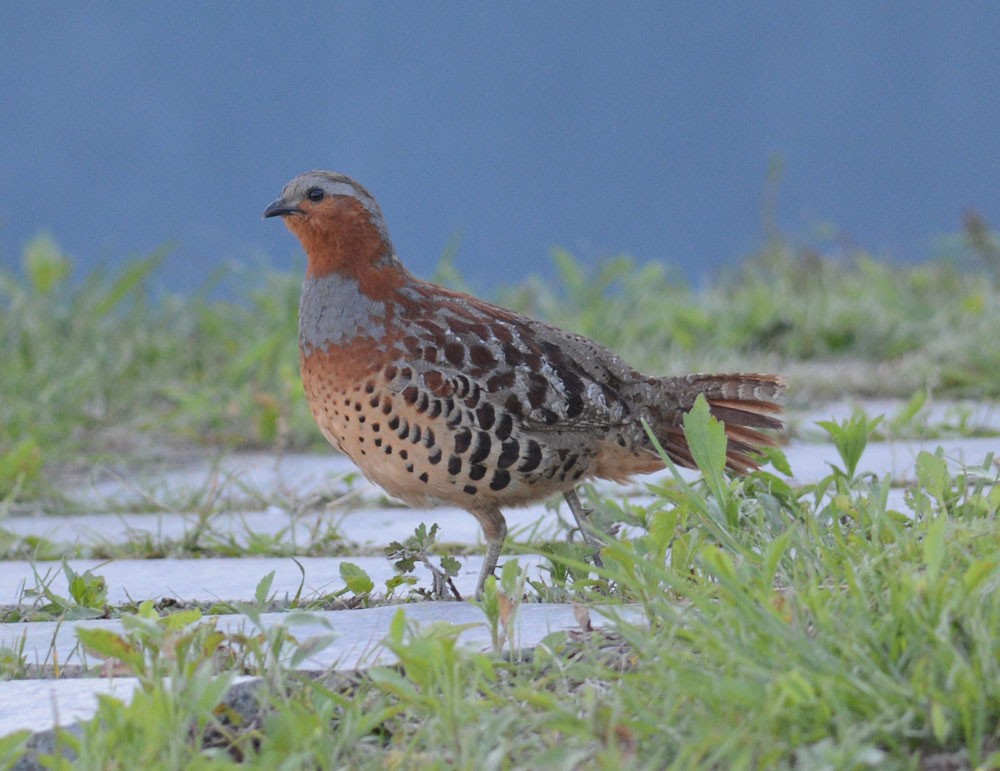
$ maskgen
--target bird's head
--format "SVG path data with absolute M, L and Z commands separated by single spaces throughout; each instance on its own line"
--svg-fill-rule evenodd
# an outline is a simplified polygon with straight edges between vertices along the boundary
M 310 275 L 321 275 L 334 271 L 354 272 L 365 267 L 380 267 L 384 261 L 395 261 L 392 246 L 383 216 L 375 199 L 364 187 L 346 175 L 324 171 L 309 171 L 296 177 L 286 184 L 280 196 L 265 209 L 263 218 L 281 216 L 290 231 L 298 237 L 306 251 Z

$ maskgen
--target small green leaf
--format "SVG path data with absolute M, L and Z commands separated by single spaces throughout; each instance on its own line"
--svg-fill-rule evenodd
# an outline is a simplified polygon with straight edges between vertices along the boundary
M 838 423 L 833 421 L 817 421 L 817 424 L 829 434 L 845 466 L 843 473 L 848 479 L 852 479 L 855 475 L 859 461 L 867 445 L 868 440 L 882 420 L 883 415 L 870 420 L 861 410 L 854 412 L 851 418 Z
M 916 459 L 916 471 L 919 484 L 941 505 L 945 504 L 946 492 L 950 487 L 950 477 L 946 463 L 943 458 L 921 450 Z
M 108 629 L 77 627 L 76 632 L 79 642 L 90 652 L 102 658 L 121 661 L 133 670 L 137 671 L 142 661 L 143 653 L 124 637 Z
M 342 562 L 339 569 L 341 578 L 343 579 L 349 591 L 353 594 L 359 596 L 369 595 L 374 588 L 374 584 L 367 572 L 355 564 L 348 562 Z
M 703 394 L 699 394 L 692 409 L 684 415 L 683 421 L 685 434 L 691 454 L 702 473 L 712 493 L 730 525 L 736 524 L 737 513 L 724 474 L 726 463 L 727 440 L 724 424 L 712 416 L 708 403 Z
M 257 585 L 255 591 L 255 599 L 258 607 L 263 607 L 267 602 L 275 576 L 275 571 L 271 571 L 260 580 Z
M 441 566 L 444 571 L 446 576 L 451 577 L 457 576 L 461 568 L 461 563 L 454 557 L 450 555 L 441 556 L 440 562 Z
M 699 468 L 706 477 L 721 477 L 725 467 L 727 443 L 724 425 L 712 416 L 708 403 L 703 394 L 699 394 L 692 409 L 683 416 L 684 431 L 693 457 Z
M 201 620 L 202 616 L 202 611 L 198 608 L 190 608 L 170 613 L 156 620 L 166 631 L 178 631 Z

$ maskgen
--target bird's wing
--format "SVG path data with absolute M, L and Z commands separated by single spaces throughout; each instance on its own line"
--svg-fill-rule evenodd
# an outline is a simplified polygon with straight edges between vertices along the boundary
M 622 377 L 634 372 L 619 357 L 589 340 L 529 319 L 497 309 L 497 314 L 474 324 L 463 320 L 455 313 L 417 320 L 429 333 L 425 339 L 414 337 L 396 366 L 401 375 L 390 386 L 410 403 L 444 401 L 440 409 L 446 411 L 449 406 L 487 413 L 506 414 L 525 431 L 606 430 L 626 423 L 632 411 L 618 391 Z M 476 311 L 481 313 L 483 305 L 477 304 Z

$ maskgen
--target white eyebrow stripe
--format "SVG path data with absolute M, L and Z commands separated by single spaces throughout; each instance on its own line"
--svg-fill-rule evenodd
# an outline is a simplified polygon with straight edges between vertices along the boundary
M 357 199 L 365 204 L 369 203 L 369 197 L 362 194 L 355 186 L 345 182 L 340 181 L 332 182 L 327 179 L 326 185 L 329 192 L 334 195 L 352 197 Z

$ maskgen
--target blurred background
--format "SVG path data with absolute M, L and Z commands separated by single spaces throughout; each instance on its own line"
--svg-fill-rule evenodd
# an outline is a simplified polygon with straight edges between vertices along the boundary
M 200 286 L 218 266 L 260 260 L 279 268 L 302 263 L 298 244 L 279 224 L 259 216 L 289 178 L 311 167 L 344 171 L 368 186 L 382 204 L 399 254 L 414 272 L 428 277 L 444 252 L 455 248 L 455 266 L 479 292 L 547 269 L 552 246 L 566 247 L 585 263 L 622 252 L 670 264 L 697 285 L 764 241 L 767 222 L 822 244 L 856 243 L 901 263 L 927 258 L 970 210 L 995 227 L 1000 220 L 1000 4 L 915 2 L 537 3 L 376 3 L 276 4 L 272 2 L 70 3 L 4 3 L 0 36 L 0 263 L 15 267 L 27 240 L 46 230 L 81 266 L 115 265 L 169 243 L 170 253 L 157 278 L 172 290 Z

